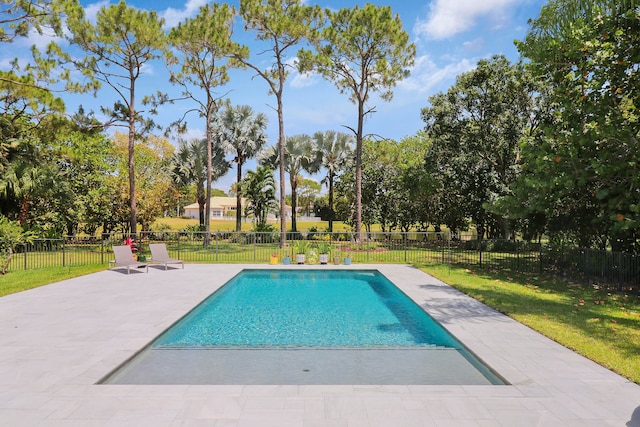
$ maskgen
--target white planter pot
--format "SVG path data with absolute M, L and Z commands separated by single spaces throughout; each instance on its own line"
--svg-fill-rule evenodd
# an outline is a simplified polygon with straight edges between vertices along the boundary
M 320 264 L 328 264 L 329 259 L 329 255 L 327 254 L 320 254 L 319 256 L 319 260 Z
M 304 264 L 306 259 L 305 254 L 296 254 L 296 263 L 299 264 Z

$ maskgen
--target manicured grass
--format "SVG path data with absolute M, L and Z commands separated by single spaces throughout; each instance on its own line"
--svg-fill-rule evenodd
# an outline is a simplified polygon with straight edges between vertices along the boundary
M 458 267 L 422 265 L 423 270 L 459 290 L 596 362 L 640 384 L 640 297 L 632 295 L 610 293 L 574 282 L 502 271 L 471 270 Z
M 198 219 L 191 219 L 168 217 L 157 219 L 150 228 L 153 230 L 159 230 L 161 225 L 168 226 L 172 231 L 183 230 L 188 226 L 193 226 L 198 225 Z M 314 227 L 320 232 L 324 232 L 328 226 L 328 221 L 323 221 L 305 222 L 297 221 L 297 227 L 298 231 L 305 232 Z M 235 220 L 211 220 L 211 225 L 210 227 L 212 231 L 235 231 Z M 342 222 L 334 222 L 334 232 L 341 232 L 350 231 L 350 227 Z M 252 222 L 242 222 L 242 231 L 251 231 L 253 227 Z M 279 231 L 280 224 L 279 222 L 269 222 Z M 287 221 L 287 230 L 291 230 L 291 222 Z M 376 231 L 379 231 L 379 227 Z
M 38 287 L 71 278 L 104 270 L 108 267 L 104 265 L 87 265 L 85 266 L 63 267 L 53 267 L 33 270 L 19 271 L 10 271 L 4 275 L 0 275 L 0 297 L 10 294 Z

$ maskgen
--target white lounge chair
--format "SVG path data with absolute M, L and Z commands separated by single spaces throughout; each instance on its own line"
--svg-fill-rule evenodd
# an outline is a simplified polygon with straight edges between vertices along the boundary
M 115 261 L 111 261 L 109 262 L 115 266 L 109 269 L 127 268 L 127 274 L 130 274 L 130 270 L 132 267 L 136 268 L 141 267 L 145 267 L 147 273 L 148 271 L 148 267 L 147 263 L 135 261 L 130 246 L 126 245 L 120 246 L 113 246 L 113 250 L 115 258 Z
M 148 260 L 150 262 L 164 265 L 166 271 L 168 264 L 182 264 L 182 269 L 184 269 L 184 263 L 182 260 L 176 259 L 170 257 L 167 251 L 166 245 L 163 243 L 158 244 L 148 244 L 152 255 Z

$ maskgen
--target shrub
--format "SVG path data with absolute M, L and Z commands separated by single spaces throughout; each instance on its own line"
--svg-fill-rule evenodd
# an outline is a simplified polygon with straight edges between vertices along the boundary
M 19 222 L 10 220 L 4 216 L 0 216 L 0 274 L 4 275 L 6 272 L 13 256 L 14 251 L 18 245 L 29 243 L 33 240 L 34 235 L 28 231 L 24 231 Z

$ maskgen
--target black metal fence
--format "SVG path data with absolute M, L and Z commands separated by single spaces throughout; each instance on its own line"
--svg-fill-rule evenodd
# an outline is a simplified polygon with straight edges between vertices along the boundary
M 212 232 L 208 236 L 200 232 L 175 232 L 160 231 L 142 233 L 136 243 L 140 254 L 149 256 L 148 243 L 164 242 L 171 256 L 193 263 L 283 263 L 286 257 L 293 264 L 298 251 L 305 251 L 306 263 L 318 263 L 321 249 L 328 252 L 330 263 L 398 263 L 421 264 L 450 264 L 527 273 L 562 275 L 573 280 L 620 291 L 640 291 L 640 255 L 588 249 L 558 248 L 544 244 L 510 240 L 478 240 L 475 235 L 452 236 L 448 233 L 395 232 L 391 233 L 364 233 L 363 239 L 357 239 L 355 233 L 287 233 L 287 247 L 280 248 L 280 233 L 226 232 Z M 79 237 L 55 239 L 39 239 L 17 248 L 8 270 L 14 270 L 94 264 L 106 264 L 113 258 L 111 246 L 122 244 L 126 236 L 121 234 L 112 234 L 99 237 Z

